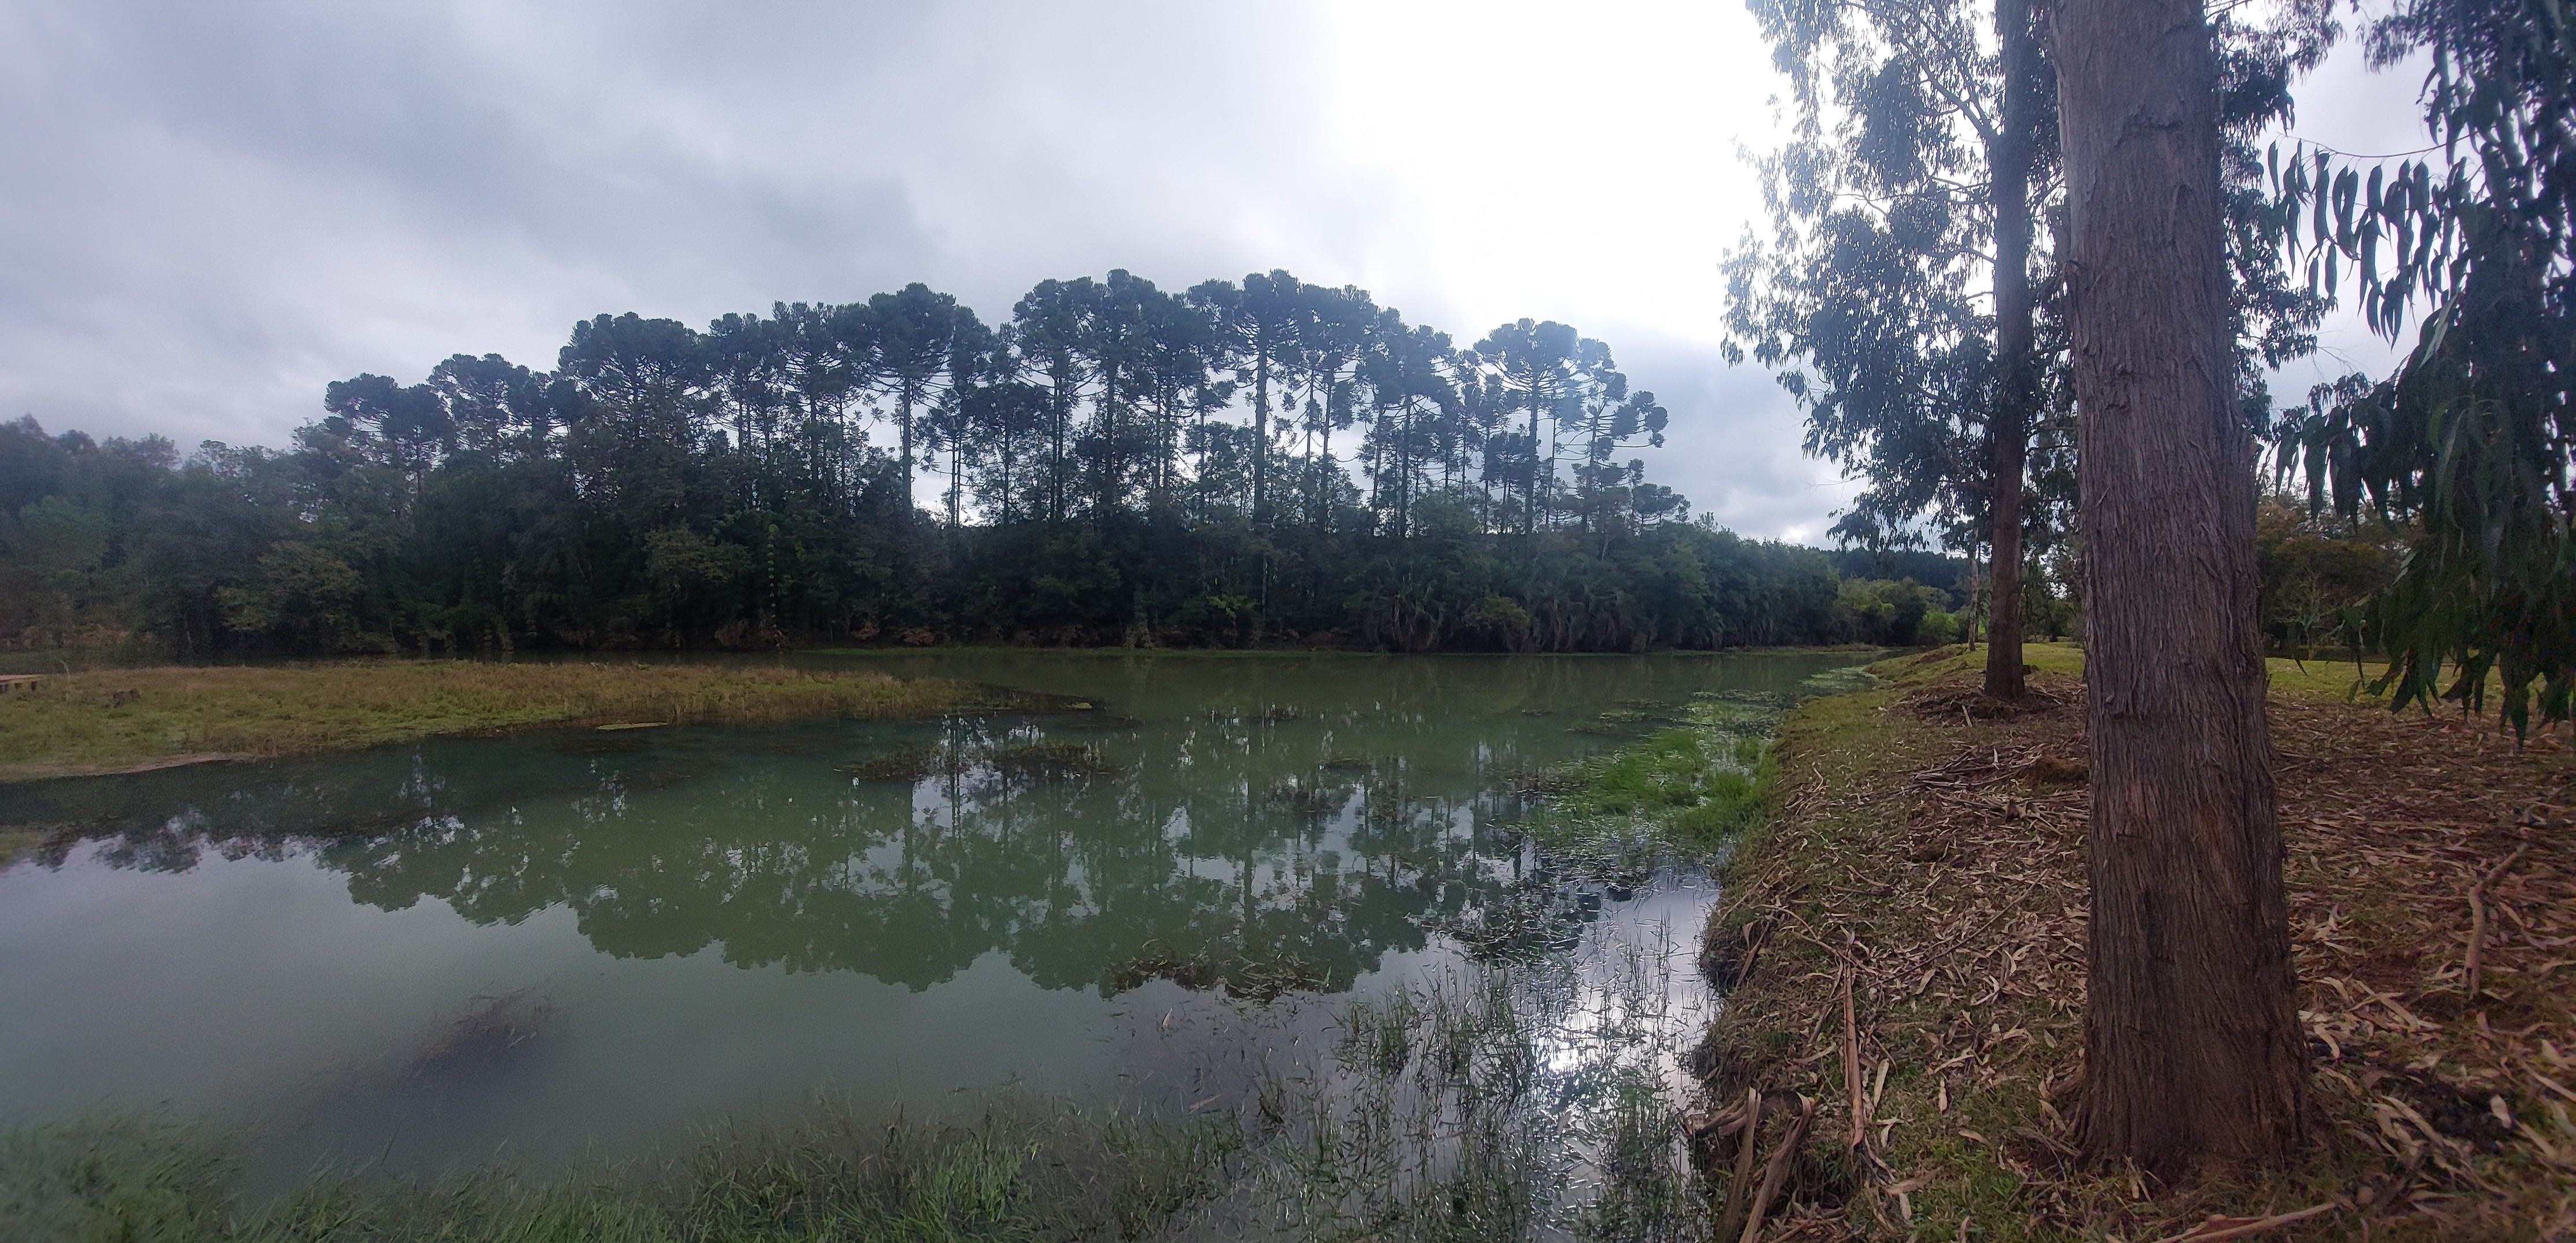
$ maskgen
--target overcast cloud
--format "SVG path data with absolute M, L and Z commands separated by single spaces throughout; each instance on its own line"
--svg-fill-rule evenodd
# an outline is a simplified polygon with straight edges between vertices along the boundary
M 1082 4 L 52 3 L 0 3 L 0 408 L 54 428 L 275 444 L 317 413 L 323 383 L 367 370 L 413 380 L 447 354 L 496 352 L 545 368 L 578 317 L 629 310 L 696 323 L 781 300 L 848 301 L 916 279 L 952 291 L 994 320 L 1035 280 L 1129 269 L 1169 287 L 1282 266 L 1313 282 L 1352 283 L 1467 342 L 1510 317 L 1558 317 L 1612 343 L 1629 374 L 1673 410 L 1673 442 L 1649 468 L 1739 531 L 1815 541 L 1848 491 L 1829 466 L 1799 456 L 1796 416 L 1765 375 L 1718 356 L 1719 254 L 1758 203 L 1737 147 L 1770 145 L 1773 76 L 1741 5 Z M 2304 93 L 2301 132 L 2357 151 L 2416 146 L 2412 77 L 2366 77 L 2348 57 Z M 2328 337 L 2338 357 L 2283 376 L 2285 391 L 2387 352 L 2342 322 Z

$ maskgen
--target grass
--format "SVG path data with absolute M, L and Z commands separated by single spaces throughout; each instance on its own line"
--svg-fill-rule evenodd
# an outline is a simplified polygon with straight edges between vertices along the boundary
M 42 831 L 14 826 L 0 827 L 0 871 L 5 871 L 29 852 L 42 844 L 45 835 Z
M 1468 967 L 1431 976 L 1383 997 L 1349 1000 L 1330 1039 L 1287 1045 L 1284 1064 L 1219 1071 L 1233 1105 L 1168 1119 L 1009 1095 L 958 1122 L 864 1121 L 845 1104 L 825 1103 L 790 1125 L 722 1127 L 682 1154 L 532 1177 L 489 1168 L 418 1179 L 321 1171 L 268 1204 L 241 1200 L 221 1135 L 147 1114 L 0 1131 L 0 1238 L 37 1243 L 132 1239 L 174 1243 L 569 1243 L 662 1243 L 1209 1238 L 1476 1240 L 1556 1238 L 1683 1243 L 1707 1238 L 1708 1212 L 1663 1075 L 1688 1034 L 1661 1011 L 1663 956 L 1631 954 L 1587 987 L 1567 961 L 1537 971 Z
M 2576 1100 L 2553 1088 L 2576 1069 L 2565 945 L 2576 940 L 2576 842 L 2566 830 L 2575 767 L 2564 728 L 2519 750 L 2493 723 L 2393 715 L 2355 692 L 2352 666 L 2272 662 L 2272 717 L 2293 926 L 2314 1057 L 2315 1144 L 2297 1167 L 2257 1177 L 2217 1171 L 2177 1188 L 2076 1161 L 2066 1114 L 2080 1067 L 2085 887 L 2081 653 L 2050 644 L 2029 649 L 2040 709 L 2000 714 L 1976 694 L 1980 653 L 1940 651 L 1876 665 L 1883 687 L 1801 705 L 1779 735 L 1773 813 L 1732 858 L 1702 959 L 1712 977 L 1735 986 L 1699 1057 L 1721 1101 L 1761 1092 L 1770 1119 L 1817 1101 L 1816 1136 L 1793 1165 L 1782 1213 L 1816 1233 L 1991 1239 L 2168 1238 L 2217 1213 L 2249 1218 L 2325 1204 L 2327 1211 L 2266 1238 L 2542 1238 L 2576 1231 Z M 2472 991 L 2462 977 L 2472 918 L 2466 891 L 2483 876 L 2485 985 Z M 1826 1160 L 1848 1151 L 1856 1111 L 1865 1137 L 1858 1160 Z
M 271 1205 L 238 1202 L 221 1142 L 202 1129 L 144 1116 L 109 1117 L 73 1125 L 27 1128 L 0 1137 L 0 1237 L 25 1241 L 150 1240 L 171 1243 L 321 1243 L 326 1240 L 462 1243 L 680 1243 L 684 1241 L 1037 1240 L 1141 1237 L 1164 1227 L 1223 1187 L 1244 1146 L 1240 1131 L 1228 1117 L 1164 1125 L 1120 1113 L 1007 1101 L 963 1122 L 865 1124 L 845 1107 L 826 1104 L 792 1126 L 728 1128 L 675 1160 L 598 1167 L 539 1179 L 486 1169 L 424 1181 L 323 1174 Z
M 1538 775 L 1530 787 L 1544 798 L 1528 824 L 1539 845 L 1578 872 L 1602 879 L 1634 879 L 1670 857 L 1711 864 L 1763 819 L 1778 777 L 1771 741 L 1784 716 L 1780 702 L 1768 696 L 1703 691 L 1694 695 L 1684 712 L 1685 725 L 1663 730 L 1609 755 Z M 1810 678 L 1808 692 L 1827 694 L 1871 684 L 1871 678 L 1854 670 L 1837 670 Z
M 62 674 L 0 698 L 0 781 L 135 771 L 213 759 L 278 756 L 402 743 L 440 735 L 495 733 L 540 726 L 772 722 L 813 716 L 900 717 L 984 704 L 985 693 L 948 680 L 902 680 L 873 672 L 813 672 L 741 665 L 483 663 L 462 661 L 370 660 L 250 667 L 164 667 Z

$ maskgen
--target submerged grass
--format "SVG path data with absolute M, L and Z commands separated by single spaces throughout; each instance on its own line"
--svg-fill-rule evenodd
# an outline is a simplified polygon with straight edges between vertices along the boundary
M 1251 1211 L 1228 1222 L 1229 1234 L 1265 1222 L 1269 1233 L 1310 1239 L 1691 1241 L 1709 1238 L 1709 1207 L 1687 1147 L 1674 1078 L 1689 1027 L 1671 1010 L 1667 958 L 1632 946 L 1596 943 L 1592 954 L 1520 970 L 1484 967 L 1439 974 L 1412 988 L 1347 1006 L 1331 1063 L 1302 1078 L 1272 1078 L 1263 1086 L 1257 1116 L 1263 1128 L 1239 1202 Z
M 423 1181 L 360 1176 L 320 1177 L 271 1205 L 246 1205 L 232 1194 L 232 1170 L 218 1142 L 201 1129 L 137 1115 L 23 1130 L 0 1137 L 0 1238 L 35 1243 L 130 1239 L 190 1243 L 324 1243 L 328 1241 L 687 1243 L 721 1240 L 1034 1240 L 1136 1238 L 1158 1233 L 1226 1185 L 1243 1152 L 1242 1132 L 1229 1117 L 1161 1124 L 1125 1114 L 1021 1102 L 997 1104 L 981 1117 L 954 1123 L 865 1123 L 843 1106 L 826 1105 L 793 1126 L 727 1128 L 676 1160 L 599 1167 L 537 1179 L 488 1169 Z
M 490 663 L 458 661 L 370 660 L 252 667 L 171 667 L 85 672 L 54 676 L 0 699 L 0 781 L 142 770 L 213 759 L 288 755 L 407 742 L 438 735 L 489 733 L 539 726 L 773 722 L 814 716 L 900 717 L 989 704 L 993 693 L 939 679 L 903 680 L 873 672 L 812 672 L 769 667 L 676 664 Z
M 1634 879 L 1674 856 L 1695 863 L 1709 862 L 1763 819 L 1777 777 L 1770 742 L 1785 709 L 1774 697 L 1704 692 L 1695 694 L 1680 718 L 1687 723 L 1659 732 L 1607 756 L 1539 776 L 1532 789 L 1545 797 L 1529 823 L 1540 847 L 1585 875 Z M 1830 693 L 1850 684 L 1854 670 L 1819 676 L 1813 689 Z
M 221 1139 L 205 1128 L 137 1114 L 0 1132 L 0 1238 L 27 1243 L 149 1239 L 163 1243 L 538 1243 L 690 1243 L 857 1240 L 1317 1239 L 1466 1240 L 1562 1239 L 1684 1243 L 1709 1238 L 1710 1214 L 1669 1085 L 1689 1026 L 1665 1011 L 1664 954 L 1589 974 L 1562 959 L 1539 971 L 1468 967 L 1345 1007 L 1335 1036 L 1254 1073 L 1234 1096 L 1240 1106 L 1166 1118 L 1010 1096 L 959 1122 L 870 1121 L 829 1102 L 792 1124 L 725 1126 L 684 1154 L 535 1177 L 487 1168 L 425 1179 L 322 1172 L 267 1204 L 242 1199 Z
M 46 835 L 42 831 L 15 826 L 0 827 L 0 871 L 5 871 L 42 844 Z

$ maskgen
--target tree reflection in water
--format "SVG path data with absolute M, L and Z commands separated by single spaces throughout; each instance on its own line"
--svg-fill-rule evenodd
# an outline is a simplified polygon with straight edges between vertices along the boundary
M 1428 791 L 1414 787 L 1405 761 L 1332 758 L 1288 772 L 1260 741 L 1278 721 L 1210 711 L 1144 757 L 1139 733 L 1062 717 L 953 718 L 934 726 L 837 728 L 871 755 L 779 754 L 782 730 L 693 731 L 698 739 L 608 740 L 582 736 L 428 744 L 417 750 L 78 783 L 12 792 L 0 816 L 60 826 L 40 859 L 60 867 L 84 839 L 110 867 L 185 871 L 209 850 L 232 858 L 306 855 L 345 876 L 353 899 L 391 911 L 434 897 L 476 923 L 516 922 L 561 903 L 596 950 L 621 957 L 685 955 L 713 946 L 734 965 L 861 973 L 924 990 L 995 949 L 1043 986 L 1120 991 L 1157 975 L 1261 997 L 1288 988 L 1344 988 L 1391 952 L 1423 948 L 1426 925 L 1475 916 L 1529 876 L 1518 839 L 1496 828 L 1517 806 L 1499 779 Z M 867 761 L 911 749 L 895 766 Z
M 909 722 L 854 722 L 437 740 L 407 749 L 0 787 L 0 826 L 48 828 L 54 867 L 79 851 L 114 867 L 183 870 L 209 851 L 232 857 L 302 855 L 343 874 L 355 900 L 393 911 L 437 898 L 478 923 L 513 923 L 563 905 L 597 951 L 636 959 L 717 951 L 735 965 L 854 972 L 925 990 L 996 950 L 1042 986 L 1120 991 L 1157 975 L 1259 998 L 1287 988 L 1339 989 L 1446 928 L 1473 952 L 1506 955 L 1563 938 L 1558 888 L 1508 829 L 1521 809 L 1512 778 L 1653 732 L 1700 690 L 1794 699 L 1810 675 L 1852 663 L 1848 655 L 1475 658 L 1320 654 L 1197 658 L 1025 652 L 863 658 L 890 673 L 981 679 L 1060 699 L 1068 711 Z

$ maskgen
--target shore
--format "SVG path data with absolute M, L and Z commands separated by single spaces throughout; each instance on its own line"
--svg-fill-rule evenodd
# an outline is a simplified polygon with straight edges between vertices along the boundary
M 353 660 L 250 667 L 156 667 L 50 675 L 0 698 L 0 781 L 136 772 L 190 763 L 359 749 L 444 735 L 485 734 L 548 726 L 641 727 L 702 723 L 759 723 L 822 716 L 892 718 L 993 705 L 990 692 L 945 679 L 901 679 L 867 671 L 821 672 L 737 665 L 471 662 L 419 660 Z
M 1805 1100 L 1815 1110 L 1772 1218 L 1817 1236 L 2164 1239 L 2240 1225 L 2267 1238 L 2531 1238 L 2575 1230 L 2576 1038 L 2576 836 L 2569 833 L 2576 754 L 2564 725 L 2519 747 L 2493 721 L 2395 714 L 2353 693 L 2352 667 L 2273 662 L 2272 717 L 2293 926 L 2314 1062 L 2312 1148 L 2301 1166 L 2260 1180 L 2218 1178 L 2179 1188 L 2153 1188 L 2131 1172 L 2082 1167 L 2066 1115 L 2080 1068 L 2087 811 L 2080 652 L 2047 644 L 2031 648 L 2037 707 L 1998 718 L 1977 692 L 1981 655 L 1952 649 L 1880 663 L 1877 690 L 1809 702 L 1789 717 L 1777 748 L 1779 780 L 1771 822 L 1738 852 L 1708 930 L 1702 964 L 1731 993 L 1697 1058 L 1719 1104 L 1765 1095 L 1756 1148 L 1766 1162 Z M 1702 1119 L 1703 1157 L 1713 1167 L 1741 1168 L 1740 1111 Z

